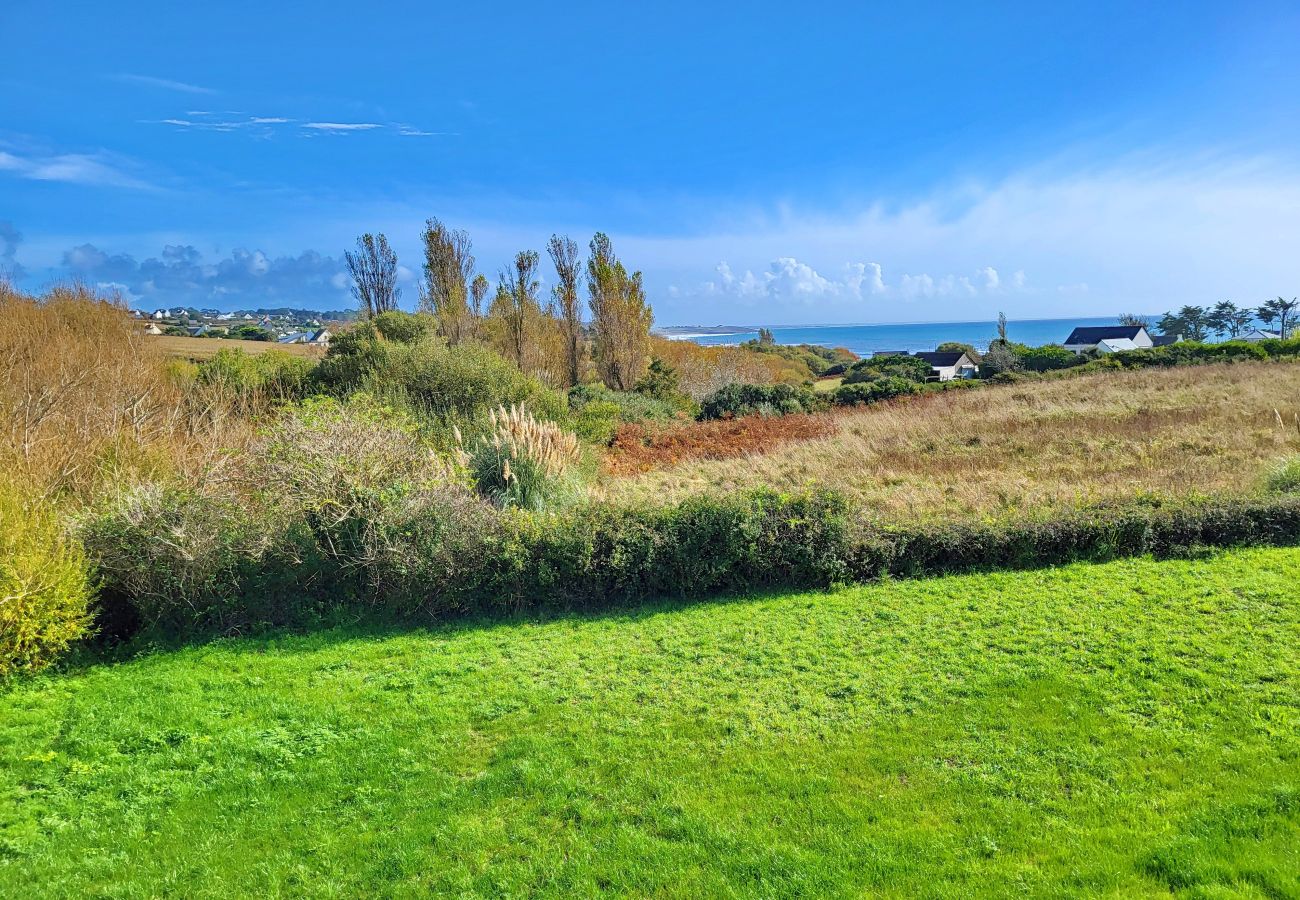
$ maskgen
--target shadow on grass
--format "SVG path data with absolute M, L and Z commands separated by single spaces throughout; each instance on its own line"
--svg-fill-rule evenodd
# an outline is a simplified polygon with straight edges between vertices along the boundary
M 125 640 L 94 638 L 69 654 L 49 671 L 67 674 L 84 673 L 100 667 L 126 664 L 152 655 L 213 646 L 239 653 L 256 654 L 293 648 L 302 650 L 323 649 L 342 643 L 383 641 L 401 635 L 421 634 L 444 639 L 470 632 L 571 621 L 611 621 L 632 623 L 702 605 L 743 604 L 794 594 L 829 594 L 842 590 L 886 585 L 895 581 L 912 581 L 1013 572 L 1039 571 L 1081 565 L 1102 565 L 1127 559 L 1170 560 L 1207 559 L 1264 545 L 1247 545 L 1238 547 L 1187 547 L 1181 552 L 1055 562 L 1033 562 L 1021 565 L 958 565 L 950 571 L 892 575 L 848 582 L 827 588 L 790 586 L 761 587 L 692 597 L 672 596 L 620 601 L 602 608 L 546 604 L 515 611 L 472 611 L 400 616 L 379 608 L 340 607 L 310 621 L 251 629 L 243 632 L 198 634 L 171 638 L 150 633 Z
M 236 633 L 213 633 L 171 638 L 149 634 L 125 640 L 93 640 L 72 651 L 47 672 L 74 675 L 105 667 L 132 663 L 144 657 L 206 647 L 215 647 L 241 654 L 259 654 L 287 649 L 318 650 L 345 643 L 378 642 L 405 635 L 424 635 L 435 638 L 450 638 L 467 633 L 563 622 L 620 622 L 633 623 L 707 604 L 712 605 L 744 604 L 797 593 L 823 594 L 881 583 L 877 581 L 839 585 L 828 589 L 776 587 L 722 593 L 694 598 L 675 596 L 650 598 L 598 609 L 549 605 L 514 611 L 472 611 L 445 613 L 435 618 L 429 615 L 399 616 L 377 609 L 341 609 L 310 623 L 264 627 Z

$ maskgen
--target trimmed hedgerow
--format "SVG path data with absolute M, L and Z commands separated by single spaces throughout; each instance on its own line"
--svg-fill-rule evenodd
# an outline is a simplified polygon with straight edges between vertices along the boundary
M 859 581 L 882 575 L 921 576 L 959 573 L 979 569 L 1013 569 L 1087 561 L 1103 561 L 1139 555 L 1178 556 L 1208 548 L 1259 545 L 1289 545 L 1300 543 L 1300 496 L 1256 499 L 1224 499 L 1166 506 L 1138 503 L 1073 509 L 1042 518 L 980 522 L 898 526 L 863 524 L 855 537 L 849 569 Z
M 1034 519 L 887 526 L 856 517 L 844 497 L 828 489 L 788 495 L 765 490 L 722 496 L 699 496 L 665 507 L 594 503 L 542 515 L 494 508 L 457 487 L 402 494 L 366 528 L 370 553 L 343 566 L 319 547 L 302 546 L 312 532 L 287 525 L 254 528 L 240 508 L 178 494 L 140 494 L 88 530 L 87 541 L 110 599 L 131 605 L 145 629 L 170 637 L 268 624 L 311 622 L 329 607 L 357 614 L 423 618 L 453 614 L 514 612 L 544 607 L 592 610 L 618 607 L 656 596 L 704 597 L 725 592 L 772 588 L 812 588 L 889 576 L 924 576 L 977 570 L 1022 568 L 1141 555 L 1175 556 L 1210 547 L 1300 544 L 1300 496 L 1286 495 L 1163 506 L 1149 502 L 1070 510 Z

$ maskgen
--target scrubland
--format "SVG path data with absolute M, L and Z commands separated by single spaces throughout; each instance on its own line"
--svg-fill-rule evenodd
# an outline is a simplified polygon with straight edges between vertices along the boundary
M 627 478 L 608 479 L 604 487 L 612 498 L 668 502 L 703 491 L 740 489 L 760 485 L 792 490 L 814 483 L 842 489 L 873 512 L 893 517 L 969 517 L 1152 495 L 1181 497 L 1257 490 L 1264 470 L 1300 449 L 1300 367 L 1291 362 L 1245 362 L 1228 364 L 1093 373 L 1072 377 L 925 395 L 827 415 L 829 433 L 805 441 L 783 444 L 726 460 L 696 460 Z

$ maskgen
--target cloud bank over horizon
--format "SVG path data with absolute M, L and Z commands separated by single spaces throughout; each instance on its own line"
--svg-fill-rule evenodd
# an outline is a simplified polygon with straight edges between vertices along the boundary
M 968 183 L 900 202 L 874 200 L 834 213 L 801 212 L 787 207 L 768 213 L 733 208 L 693 233 L 662 235 L 609 227 L 592 208 L 580 215 L 592 224 L 567 229 L 582 245 L 598 227 L 611 233 L 617 253 L 633 268 L 643 271 L 660 324 L 880 322 L 988 318 L 1001 309 L 1013 317 L 1154 312 L 1188 303 L 1207 304 L 1226 298 L 1248 303 L 1300 290 L 1300 171 L 1271 162 L 1218 161 L 1066 171 L 1036 168 L 989 185 Z M 418 265 L 418 235 L 427 212 L 400 205 L 374 206 L 342 202 L 329 218 L 275 222 L 272 230 L 230 242 L 253 249 L 200 251 L 202 240 L 166 245 L 161 251 L 127 235 L 120 243 L 101 240 L 65 245 L 56 258 L 19 257 L 17 222 L 2 233 L 0 265 L 27 272 L 27 283 L 69 276 L 116 287 L 140 303 L 203 305 L 225 308 L 296 303 L 331 309 L 351 306 L 341 253 L 367 225 L 382 224 L 397 248 L 410 282 Z M 544 223 L 452 220 L 448 223 L 470 230 L 481 270 L 492 278 L 518 249 L 540 249 L 552 230 Z M 661 215 L 669 224 L 682 213 L 665 206 Z
M 63 267 L 70 276 L 115 293 L 137 308 L 180 306 L 223 309 L 291 306 L 318 309 L 341 309 L 353 306 L 343 261 L 309 250 L 294 256 L 271 257 L 259 250 L 235 249 L 223 257 L 207 262 L 200 251 L 189 245 L 166 245 L 159 256 L 138 260 L 127 254 L 110 254 L 89 243 L 70 248 L 63 256 Z

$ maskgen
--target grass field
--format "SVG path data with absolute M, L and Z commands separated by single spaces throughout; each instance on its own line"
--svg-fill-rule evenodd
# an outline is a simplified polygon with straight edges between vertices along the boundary
M 840 487 L 872 508 L 892 517 L 940 516 L 963 517 L 1153 493 L 1178 496 L 1218 492 L 1250 492 L 1278 459 L 1300 451 L 1300 367 L 1292 363 L 1251 363 L 1096 374 L 1064 379 L 950 392 L 865 408 L 835 416 L 837 430 L 827 437 L 784 445 L 769 453 L 722 461 L 697 461 L 631 478 L 615 479 L 603 488 L 610 496 L 662 501 L 678 499 L 711 487 L 729 489 L 763 485 L 793 489 L 814 482 Z
M 167 355 L 199 361 L 211 358 L 220 350 L 235 348 L 250 354 L 259 354 L 271 350 L 282 350 L 291 354 L 314 358 L 318 358 L 324 355 L 324 347 L 302 344 L 280 344 L 270 341 L 234 340 L 211 338 L 201 338 L 172 335 L 159 335 L 148 338 L 152 343 L 160 347 Z
M 1120 563 L 865 586 L 836 593 L 770 596 L 694 605 L 660 605 L 608 616 L 459 624 L 408 633 L 329 632 L 306 637 L 231 640 L 43 677 L 0 693 L 0 896 L 462 895 L 859 896 L 1103 896 L 1298 897 L 1300 886 L 1300 550 L 1252 550 L 1192 561 Z

